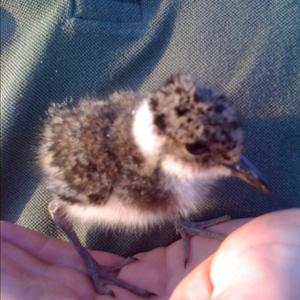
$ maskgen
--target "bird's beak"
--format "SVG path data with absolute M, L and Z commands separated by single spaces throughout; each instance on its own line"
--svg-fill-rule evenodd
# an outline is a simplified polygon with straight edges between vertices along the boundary
M 270 189 L 263 176 L 251 162 L 246 158 L 242 155 L 241 156 L 240 161 L 236 163 L 231 165 L 227 165 L 228 168 L 232 171 L 233 175 L 239 178 L 245 182 L 253 186 L 259 190 L 263 192 L 270 192 Z

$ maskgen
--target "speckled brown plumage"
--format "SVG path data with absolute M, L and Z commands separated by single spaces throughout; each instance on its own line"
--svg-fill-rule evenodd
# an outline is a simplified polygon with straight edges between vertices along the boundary
M 113 291 L 103 285 L 109 283 L 124 288 L 142 297 L 150 297 L 155 294 L 126 283 L 108 273 L 108 269 L 98 265 L 88 252 L 80 243 L 73 229 L 73 217 L 81 222 L 104 223 L 113 226 L 117 225 L 142 228 L 167 221 L 173 222 L 184 240 L 184 263 L 188 263 L 189 244 L 187 238 L 197 230 L 203 234 L 207 231 L 204 223 L 193 225 L 187 220 L 189 216 L 197 211 L 200 203 L 207 196 L 208 188 L 219 176 L 236 176 L 266 192 L 267 187 L 263 179 L 251 163 L 241 155 L 243 140 L 243 136 L 234 107 L 223 95 L 195 80 L 189 74 L 177 74 L 172 76 L 157 90 L 143 97 L 133 92 L 114 93 L 106 101 L 97 99 L 82 99 L 77 106 L 70 107 L 66 104 L 51 106 L 41 136 L 39 151 L 39 161 L 45 177 L 47 188 L 53 192 L 53 198 L 48 207 L 53 220 L 65 233 L 83 259 L 96 289 L 99 293 L 114 296 Z M 215 223 L 227 220 L 228 216 L 215 219 Z M 219 234 L 208 232 L 209 237 L 220 238 Z M 189 232 L 189 225 L 194 228 Z
M 132 127 L 135 116 L 144 98 L 133 92 L 114 93 L 106 101 L 90 98 L 82 99 L 76 107 L 70 107 L 66 104 L 54 105 L 50 107 L 42 136 L 39 154 L 41 165 L 44 172 L 49 189 L 62 200 L 70 203 L 93 204 L 104 205 L 113 193 L 129 205 L 143 209 L 158 210 L 162 211 L 174 204 L 174 198 L 178 197 L 168 178 L 161 168 L 161 164 L 167 154 L 171 154 L 175 160 L 187 165 L 198 171 L 226 163 L 230 164 L 238 161 L 242 147 L 242 132 L 238 123 L 235 109 L 223 94 L 218 93 L 211 88 L 203 85 L 195 80 L 189 74 L 175 74 L 156 91 L 150 94 L 147 99 L 153 118 L 154 133 L 164 138 L 164 142 L 157 156 L 155 164 L 149 163 L 139 148 L 134 139 Z
M 210 166 L 225 163 L 232 163 L 238 160 L 242 149 L 243 135 L 238 120 L 237 114 L 235 109 L 225 96 L 212 88 L 194 80 L 189 74 L 176 74 L 171 77 L 162 87 L 151 96 L 151 107 L 154 113 L 154 121 L 158 128 L 159 134 L 166 134 L 176 142 L 185 146 L 188 151 L 192 154 L 197 154 L 197 156 L 191 157 L 186 156 L 187 159 L 191 158 L 196 160 L 195 164 L 199 164 Z
M 146 208 L 154 207 L 158 200 L 162 206 L 170 196 L 161 186 L 160 172 L 156 169 L 147 170 L 144 157 L 134 143 L 132 133 L 132 119 L 141 99 L 131 92 L 114 93 L 107 102 L 91 98 L 82 100 L 77 107 L 70 108 L 66 105 L 50 106 L 49 115 L 46 122 L 40 149 L 40 159 L 46 175 L 51 189 L 51 180 L 58 178 L 66 183 L 67 188 L 58 189 L 56 185 L 52 191 L 63 200 L 70 202 L 81 202 L 85 205 L 89 203 L 103 205 L 108 200 L 110 195 L 114 192 L 127 203 Z M 49 167 L 43 161 L 51 154 L 51 166 L 60 169 L 55 174 L 47 172 Z

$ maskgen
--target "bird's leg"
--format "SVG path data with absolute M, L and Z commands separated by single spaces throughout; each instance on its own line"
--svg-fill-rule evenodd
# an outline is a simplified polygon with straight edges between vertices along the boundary
M 52 218 L 57 226 L 61 228 L 67 237 L 83 260 L 86 266 L 88 272 L 92 279 L 94 285 L 96 289 L 99 294 L 108 295 L 114 298 L 114 292 L 110 289 L 105 286 L 108 284 L 114 285 L 125 289 L 139 296 L 143 297 L 148 298 L 156 295 L 153 293 L 148 291 L 141 288 L 136 287 L 118 278 L 109 272 L 118 270 L 124 266 L 138 259 L 130 257 L 119 263 L 106 266 L 98 264 L 96 261 L 87 250 L 81 244 L 76 234 L 70 221 L 66 218 L 65 208 L 64 204 L 58 200 L 54 200 L 49 203 L 48 209 Z
M 184 266 L 186 267 L 189 259 L 190 251 L 190 238 L 195 235 L 200 235 L 212 238 L 219 240 L 223 240 L 225 237 L 225 235 L 208 229 L 207 228 L 214 225 L 230 220 L 230 216 L 226 215 L 224 216 L 204 221 L 196 222 L 180 219 L 175 224 L 176 231 L 180 234 L 181 238 L 182 236 L 183 244 Z

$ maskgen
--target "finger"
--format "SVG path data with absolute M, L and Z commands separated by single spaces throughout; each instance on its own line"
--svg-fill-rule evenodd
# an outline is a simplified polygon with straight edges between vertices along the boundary
M 40 251 L 39 256 L 48 263 L 72 268 L 76 270 L 87 274 L 86 268 L 82 259 L 75 249 L 71 243 L 54 238 L 49 238 Z M 117 255 L 96 250 L 90 251 L 92 255 L 99 264 L 108 265 L 118 262 L 123 258 Z
M 165 291 L 165 287 L 168 279 L 165 266 L 165 250 L 162 246 L 161 248 L 157 248 L 148 252 L 142 253 L 134 256 L 138 258 L 138 261 L 127 265 L 120 270 L 119 277 L 124 280 L 139 287 L 143 288 L 154 293 L 158 295 L 162 295 Z M 132 294 L 120 289 L 113 289 L 117 291 L 115 295 L 120 295 L 119 292 L 122 292 L 122 299 L 126 299 L 130 300 L 137 299 L 141 299 L 140 297 L 134 296 Z
M 70 243 L 56 238 L 49 238 L 40 233 L 5 221 L 1 221 L 1 237 L 34 256 L 36 256 L 48 263 L 58 265 L 75 268 L 80 271 L 86 272 L 85 267 L 78 254 Z M 102 264 L 110 264 L 118 261 L 122 258 L 117 255 L 98 251 L 91 251 L 95 259 Z
M 69 268 L 53 265 L 48 265 L 38 259 L 27 252 L 6 241 L 2 241 L 1 272 L 11 279 L 6 282 L 17 284 L 17 282 L 23 282 L 23 289 L 29 283 L 35 282 L 36 288 L 40 289 L 40 285 L 43 285 L 47 290 L 46 282 L 52 285 L 55 284 L 51 281 L 57 282 L 57 285 L 62 289 L 68 288 L 74 292 L 74 294 L 79 295 L 81 299 L 92 299 L 96 295 L 91 281 L 86 275 Z M 33 285 L 32 289 L 36 289 Z
M 84 271 L 84 267 L 79 258 L 79 257 L 70 244 L 64 241 L 58 239 L 52 238 L 48 238 L 42 234 L 38 232 L 4 221 L 1 221 L 1 238 L 9 242 L 17 248 L 21 249 L 34 257 L 38 257 L 39 259 L 44 261 L 49 264 L 60 265 L 68 267 L 76 266 L 80 270 Z
M 64 271 L 59 270 L 57 272 L 52 268 L 47 269 L 46 267 L 44 273 L 31 272 L 36 268 L 27 261 L 28 265 L 24 268 L 24 264 L 20 265 L 14 260 L 9 257 L 2 255 L 1 260 L 1 299 L 26 299 L 30 300 L 35 299 L 78 299 L 76 295 L 82 296 L 79 299 L 87 299 L 88 289 L 84 288 L 84 284 L 80 284 L 79 278 L 71 276 Z M 25 261 L 27 257 L 23 257 Z M 75 281 L 77 284 L 73 285 Z M 92 300 L 92 297 L 88 298 Z
M 31 253 L 32 255 L 36 255 L 39 251 L 44 245 L 47 239 L 44 235 L 35 231 L 17 225 L 4 221 L 0 221 L 0 226 L 1 238 Z
M 19 280 L 22 282 L 26 282 L 26 281 L 30 276 L 30 274 L 26 272 L 25 271 L 25 270 L 14 261 L 7 257 L 3 257 L 5 256 L 3 254 L 1 257 L 1 262 L 0 266 L 1 270 L 1 274 L 3 275 L 5 274 L 11 278 L 15 278 L 15 280 Z
M 40 275 L 44 273 L 46 268 L 46 264 L 41 261 L 29 253 L 18 247 L 4 240 L 1 241 L 2 247 L 1 256 L 3 260 L 5 260 L 9 259 L 12 261 L 26 272 L 37 275 Z
M 225 235 L 229 235 L 234 231 L 245 224 L 252 220 L 254 218 L 241 218 L 237 219 L 233 219 L 216 225 L 209 227 L 210 230 L 219 232 Z
M 267 214 L 257 218 L 247 224 L 236 231 L 223 243 L 212 261 L 211 278 L 214 286 L 213 295 L 216 299 L 254 299 L 256 295 L 260 295 L 264 299 L 296 299 L 300 297 L 299 283 L 297 282 L 300 277 L 300 209 L 293 209 Z
M 29 274 L 25 273 L 15 262 L 9 259 L 2 259 L 4 257 L 1 257 L 1 289 L 0 290 L 1 294 L 0 299 L 19 299 L 26 299 L 24 292 L 27 280 L 31 278 Z M 21 294 L 23 297 L 21 298 Z
M 182 244 L 182 240 L 178 240 L 167 248 L 167 260 L 170 273 L 174 274 L 179 273 L 176 271 L 180 270 L 182 274 L 183 273 L 187 273 L 197 265 L 209 257 L 213 253 L 217 250 L 221 243 L 220 241 L 215 239 L 204 236 L 198 235 L 191 238 L 190 262 L 186 268 L 184 268 L 182 256 L 183 254 Z M 232 232 L 242 225 L 249 221 L 249 219 L 236 219 L 216 225 L 210 227 L 211 230 L 215 231 L 215 230 L 225 235 L 226 235 Z
M 190 259 L 192 263 L 190 267 L 182 272 L 183 275 L 186 274 L 177 286 L 171 296 L 170 300 L 179 300 L 183 299 L 188 300 L 198 300 L 211 299 L 211 295 L 213 287 L 210 278 L 210 266 L 212 258 L 212 254 L 217 250 L 221 242 L 210 238 L 197 236 L 192 238 L 191 251 L 191 255 Z M 237 228 L 248 221 L 248 219 L 242 219 L 238 220 L 234 220 L 213 226 L 211 228 L 225 234 L 228 234 L 232 232 Z
M 211 260 L 211 256 L 199 265 L 186 276 L 184 278 L 177 286 L 171 296 L 169 300 L 180 300 L 184 299 L 187 300 L 203 300 L 210 299 L 212 291 L 212 286 L 209 275 L 210 266 Z
M 48 300 L 52 299 L 59 300 L 76 300 L 95 299 L 93 298 L 88 298 L 80 297 L 70 289 L 64 287 L 59 283 L 50 279 L 39 277 L 33 278 L 29 277 L 27 281 L 21 281 L 17 278 L 10 276 L 6 274 L 3 274 L 1 287 L 1 299 L 14 300 L 12 299 L 33 300 Z
M 75 295 L 81 299 L 94 299 L 96 295 L 96 291 L 95 290 L 92 282 L 90 278 L 86 275 L 80 272 L 78 272 L 70 268 L 67 268 L 55 265 L 56 266 L 49 266 L 46 270 L 43 276 L 48 281 L 50 280 L 57 283 L 63 289 L 72 291 L 74 295 Z
M 211 292 L 211 285 L 209 275 L 209 268 L 211 259 L 210 256 L 217 250 L 221 243 L 222 242 L 206 237 L 200 236 L 196 236 L 191 239 L 191 245 L 190 262 L 187 268 L 183 267 L 182 258 L 182 245 L 180 240 L 168 247 L 168 251 L 169 259 L 166 260 L 172 262 L 169 266 L 169 274 L 172 274 L 168 288 L 169 295 L 176 288 L 172 296 L 176 299 L 186 299 L 182 296 L 186 294 L 187 299 L 193 296 L 193 293 L 189 296 L 192 286 L 188 286 L 195 284 L 195 285 L 199 291 L 199 284 L 203 284 L 201 290 L 205 291 L 199 295 L 200 299 L 208 299 Z M 240 219 L 232 220 L 216 225 L 210 227 L 211 230 L 222 233 L 226 235 L 231 233 L 239 227 L 250 221 L 246 219 Z M 183 278 L 182 282 L 179 281 Z M 198 295 L 196 292 L 194 295 Z

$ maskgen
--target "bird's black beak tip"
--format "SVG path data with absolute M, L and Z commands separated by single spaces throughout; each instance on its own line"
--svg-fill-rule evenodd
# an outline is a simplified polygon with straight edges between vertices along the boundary
M 247 158 L 242 155 L 239 162 L 232 165 L 228 166 L 232 172 L 233 175 L 264 193 L 271 193 L 271 189 L 268 184 L 265 178 L 264 177 L 258 170 Z
M 268 185 L 264 180 L 261 184 L 260 190 L 265 193 L 270 194 L 268 193 L 272 193 L 272 191 L 269 185 Z

